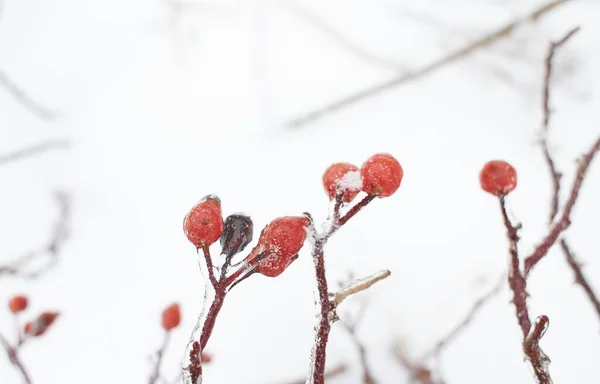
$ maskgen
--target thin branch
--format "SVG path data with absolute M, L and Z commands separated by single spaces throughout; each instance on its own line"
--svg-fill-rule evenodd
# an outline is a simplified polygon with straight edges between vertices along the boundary
M 48 151 L 57 150 L 68 149 L 70 146 L 70 142 L 66 140 L 62 139 L 56 140 L 50 140 L 46 141 L 11 152 L 6 154 L 0 155 L 0 166 L 1 166 L 24 159 L 48 152 Z
M 508 215 L 504 196 L 499 198 L 500 206 L 510 245 L 509 249 L 510 257 L 508 275 L 508 283 L 513 295 L 513 303 L 516 309 L 516 314 L 518 322 L 523 334 L 524 340 L 530 332 L 531 324 L 526 300 L 528 296 L 526 289 L 526 281 L 524 276 L 521 271 L 518 250 L 518 244 L 519 238 L 518 231 L 521 225 L 513 225 Z
M 358 352 L 360 364 L 363 372 L 363 384 L 374 384 L 376 383 L 368 364 L 366 349 L 363 343 L 358 337 L 356 330 L 360 320 L 360 317 L 365 313 L 365 307 L 363 306 L 359 312 L 356 317 L 352 322 L 344 321 L 340 322 L 343 327 L 347 332 L 351 340 L 354 344 Z
M 541 145 L 545 161 L 552 179 L 553 189 L 553 193 L 551 205 L 550 224 L 553 222 L 558 210 L 558 205 L 560 189 L 561 173 L 557 171 L 554 161 L 548 147 L 548 141 L 549 126 L 551 114 L 550 101 L 550 87 L 552 71 L 552 65 L 556 50 L 568 41 L 573 35 L 579 31 L 578 26 L 567 33 L 564 37 L 557 41 L 550 43 L 545 62 L 545 71 L 543 84 L 542 98 L 543 120 Z M 564 237 L 560 241 L 560 245 L 568 264 L 575 274 L 575 282 L 583 288 L 599 317 L 600 317 L 600 302 L 588 281 L 582 271 L 581 266 Z
M 13 81 L 9 78 L 7 74 L 0 70 L 0 85 L 20 104 L 33 114 L 39 118 L 48 121 L 56 119 L 56 113 L 43 106 L 32 98 Z
M 407 68 L 399 62 L 377 55 L 358 45 L 342 33 L 329 25 L 322 17 L 306 8 L 290 2 L 283 3 L 289 8 L 300 15 L 313 26 L 326 35 L 339 46 L 347 51 L 365 63 L 377 66 L 384 69 L 399 73 L 405 72 Z
M 552 223 L 558 212 L 560 188 L 560 183 L 562 175 L 557 169 L 554 161 L 550 153 L 548 142 L 549 125 L 551 112 L 550 101 L 550 89 L 553 61 L 556 50 L 569 40 L 574 34 L 578 32 L 580 28 L 576 27 L 570 31 L 561 39 L 555 42 L 551 42 L 545 61 L 545 66 L 542 96 L 542 104 L 543 114 L 542 133 L 540 142 L 542 149 L 545 161 L 552 177 L 553 193 L 549 222 Z
M 25 367 L 21 361 L 18 356 L 18 352 L 17 348 L 11 346 L 8 342 L 4 337 L 4 336 L 0 334 L 0 342 L 5 350 L 11 363 L 17 368 L 23 377 L 24 383 L 28 384 L 32 383 L 31 379 Z
M 170 332 L 166 331 L 164 335 L 163 341 L 159 349 L 156 353 L 156 359 L 154 369 L 152 374 L 149 380 L 149 384 L 155 384 L 161 377 L 160 373 L 161 369 L 162 360 L 170 339 Z
M 204 242 L 201 248 L 202 248 L 203 254 L 207 265 L 208 275 L 210 282 L 215 288 L 216 289 L 218 282 L 215 275 L 214 266 L 212 262 L 212 258 L 211 258 L 209 246 L 205 243 Z
M 579 263 L 575 255 L 571 250 L 564 237 L 559 243 L 567 261 L 569 265 L 573 271 L 575 275 L 575 282 L 581 286 L 584 290 L 599 317 L 600 317 L 600 302 L 597 296 L 585 277 L 582 271 L 580 261 Z
M 403 75 L 365 89 L 354 94 L 343 98 L 309 113 L 303 116 L 296 118 L 287 124 L 292 127 L 300 127 L 316 120 L 326 115 L 333 113 L 396 87 L 419 79 L 468 56 L 493 44 L 502 39 L 509 37 L 516 29 L 529 22 L 533 22 L 560 6 L 569 2 L 571 0 L 553 0 L 537 8 L 525 16 L 512 22 L 449 54 L 421 68 Z
M 483 306 L 499 293 L 504 286 L 506 279 L 506 274 L 503 274 L 495 285 L 486 293 L 473 303 L 470 309 L 456 325 L 443 337 L 437 341 L 433 347 L 423 354 L 419 361 L 424 361 L 430 358 L 438 357 L 442 350 L 458 336 L 473 320 Z
M 58 191 L 54 193 L 56 201 L 59 206 L 59 217 L 52 229 L 52 235 L 50 240 L 47 245 L 37 250 L 28 252 L 18 257 L 7 265 L 0 266 L 0 278 L 3 274 L 16 276 L 28 279 L 34 279 L 38 278 L 47 272 L 56 265 L 60 253 L 63 245 L 69 236 L 69 226 L 71 214 L 71 204 L 70 197 L 65 191 Z M 48 258 L 46 263 L 37 267 L 31 267 L 35 260 Z
M 589 167 L 595 156 L 600 149 L 600 136 L 593 145 L 579 160 L 579 166 L 577 167 L 575 179 L 573 183 L 569 197 L 563 208 L 561 217 L 552 227 L 549 233 L 537 247 L 530 256 L 525 259 L 524 275 L 526 278 L 532 269 L 548 252 L 550 248 L 556 241 L 563 231 L 567 229 L 571 224 L 570 215 L 576 203 L 582 185 L 585 179 Z
M 433 374 L 430 369 L 419 363 L 413 361 L 409 358 L 407 353 L 403 345 L 399 340 L 394 344 L 393 351 L 394 355 L 399 363 L 410 373 L 411 379 L 419 383 L 424 384 L 442 384 L 435 380 Z
M 365 290 L 369 288 L 374 284 L 390 276 L 391 272 L 388 270 L 383 270 L 378 272 L 364 278 L 355 280 L 348 285 L 340 289 L 334 296 L 334 307 L 336 307 L 340 304 L 347 298 L 352 295 L 356 294 Z

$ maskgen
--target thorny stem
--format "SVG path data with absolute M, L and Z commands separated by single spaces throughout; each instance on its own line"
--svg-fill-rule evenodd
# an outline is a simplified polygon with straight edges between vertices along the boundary
M 547 355 L 543 352 L 539 346 L 539 343 L 547 328 L 549 323 L 549 318 L 545 315 L 541 315 L 536 320 L 532 330 L 525 340 L 523 344 L 525 355 L 531 362 L 536 378 L 540 384 L 551 384 L 552 382 L 548 369 L 548 365 L 550 361 Z
M 6 339 L 0 333 L 0 342 L 5 350 L 11 363 L 19 370 L 23 378 L 25 384 L 32 384 L 31 379 L 25 367 L 21 361 L 18 356 L 18 347 L 14 347 L 10 345 Z
M 600 149 L 600 136 L 588 152 L 587 152 L 578 160 L 579 164 L 569 197 L 563 208 L 561 217 L 552 227 L 549 233 L 537 247 L 530 256 L 525 259 L 524 276 L 527 277 L 532 268 L 547 254 L 550 248 L 556 241 L 563 231 L 567 229 L 571 224 L 570 215 L 576 203 L 582 185 L 590 165 L 595 156 Z
M 600 318 L 600 302 L 598 298 L 590 285 L 583 274 L 580 263 L 578 262 L 574 253 L 572 252 L 565 239 L 561 239 L 560 243 L 559 243 L 567 260 L 575 275 L 575 282 L 581 285 L 589 299 L 593 305 L 595 310 Z
M 333 219 L 329 228 L 322 233 L 317 233 L 311 218 L 311 228 L 314 234 L 312 250 L 317 286 L 317 293 L 319 300 L 319 308 L 316 329 L 315 341 L 311 355 L 311 364 L 309 368 L 309 374 L 306 381 L 307 384 L 325 384 L 326 349 L 331 325 L 337 318 L 335 312 L 336 306 L 348 296 L 366 289 L 374 283 L 373 279 L 365 279 L 365 284 L 354 284 L 349 292 L 340 294 L 340 300 L 336 301 L 337 295 L 333 295 L 333 300 L 331 300 L 326 276 L 324 254 L 324 247 L 331 236 L 343 225 L 374 199 L 376 195 L 368 195 L 353 206 L 342 216 L 340 210 L 342 205 L 340 196 L 335 199 L 333 214 Z M 376 282 L 390 275 L 388 270 L 384 277 L 375 276 Z
M 326 348 L 331 327 L 329 316 L 334 304 L 329 300 L 329 294 L 327 280 L 325 270 L 325 266 L 323 249 L 324 241 L 316 241 L 313 251 L 313 257 L 315 268 L 320 308 L 320 314 L 316 331 L 315 343 L 313 347 L 311 360 L 312 364 L 309 371 L 309 377 L 306 383 L 315 384 L 324 384 L 325 376 L 324 378 L 326 359 Z
M 521 271 L 518 250 L 518 242 L 519 240 L 518 231 L 521 227 L 513 225 L 508 215 L 504 195 L 499 198 L 500 206 L 510 245 L 509 248 L 510 255 L 508 275 L 508 283 L 513 293 L 513 302 L 516 308 L 516 313 L 519 325 L 523 334 L 523 339 L 527 338 L 531 325 L 526 301 L 528 296 L 526 289 L 526 281 Z
M 541 145 L 544 158 L 549 172 L 552 179 L 553 191 L 550 218 L 549 222 L 552 224 L 558 211 L 558 205 L 560 189 L 561 174 L 557 169 L 553 158 L 549 149 L 547 141 L 551 114 L 550 101 L 550 84 L 551 80 L 553 59 L 557 49 L 567 42 L 572 36 L 578 32 L 580 28 L 576 27 L 570 31 L 561 39 L 550 44 L 545 62 L 545 70 L 542 101 L 543 107 L 543 117 Z M 600 318 L 600 302 L 592 288 L 582 272 L 580 263 L 577 260 L 575 255 L 571 250 L 564 236 L 560 241 L 560 245 L 567 262 L 575 274 L 575 282 L 582 287 Z
M 165 331 L 164 338 L 161 346 L 156 353 L 156 359 L 154 369 L 152 374 L 149 380 L 149 384 L 155 384 L 159 380 L 160 376 L 160 371 L 163 358 L 164 354 L 169 342 L 170 338 L 170 331 Z
M 197 384 L 201 383 L 202 369 L 202 364 L 201 355 L 206 346 L 215 326 L 216 320 L 223 306 L 225 298 L 231 288 L 252 274 L 257 265 L 263 260 L 266 254 L 261 254 L 251 260 L 249 263 L 243 262 L 240 267 L 228 276 L 223 270 L 218 281 L 214 273 L 214 266 L 207 246 L 202 247 L 206 263 L 202 263 L 199 259 L 199 265 L 202 271 L 205 264 L 207 271 L 204 273 L 209 277 L 206 283 L 205 294 L 209 301 L 205 301 L 205 307 L 199 317 L 187 347 L 183 366 L 184 376 L 183 374 L 184 382 L 189 383 Z

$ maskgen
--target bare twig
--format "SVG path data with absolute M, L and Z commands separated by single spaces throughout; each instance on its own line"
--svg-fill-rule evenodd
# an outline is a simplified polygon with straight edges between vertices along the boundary
M 50 140 L 46 141 L 5 154 L 0 155 L 0 166 L 1 166 L 24 159 L 30 157 L 42 154 L 48 151 L 66 149 L 70 147 L 70 142 L 63 139 L 57 140 Z
M 419 383 L 424 384 L 442 384 L 434 379 L 433 373 L 426 367 L 420 363 L 414 361 L 409 358 L 407 353 L 403 345 L 400 341 L 396 341 L 393 347 L 393 351 L 394 355 L 398 361 L 411 375 L 411 379 Z
M 560 245 L 566 258 L 568 263 L 573 271 L 575 275 L 575 282 L 579 284 L 584 290 L 599 317 L 600 317 L 600 302 L 597 296 L 585 277 L 581 269 L 581 264 L 577 260 L 576 256 L 571 250 L 565 239 L 564 238 L 560 240 Z
M 491 45 L 502 39 L 509 37 L 514 30 L 529 22 L 537 21 L 538 19 L 560 6 L 571 0 L 555 0 L 544 4 L 531 12 L 527 15 L 514 21 L 439 59 L 421 68 L 403 75 L 365 89 L 354 94 L 343 98 L 300 117 L 294 119 L 287 124 L 292 127 L 299 127 L 312 122 L 322 117 L 394 88 L 396 87 L 419 79 Z
M 5 350 L 11 363 L 19 370 L 23 379 L 25 384 L 31 384 L 32 382 L 27 370 L 20 359 L 18 355 L 18 347 L 11 346 L 9 342 L 0 334 L 0 342 Z
M 363 384 L 375 384 L 376 382 L 372 374 L 367 360 L 367 356 L 366 349 L 362 341 L 358 337 L 356 329 L 360 321 L 361 316 L 365 313 L 365 308 L 364 305 L 356 316 L 351 322 L 341 320 L 341 324 L 347 332 L 351 340 L 354 344 L 358 352 L 360 364 L 363 372 Z
M 536 378 L 540 384 L 551 384 L 552 382 L 549 372 L 548 367 L 550 360 L 547 355 L 543 352 L 539 346 L 539 343 L 545 332 L 549 324 L 549 318 L 545 315 L 540 315 L 534 323 L 533 328 L 529 335 L 525 338 L 523 345 L 526 358 L 531 362 Z
M 0 85 L 18 102 L 29 111 L 39 118 L 48 121 L 56 118 L 56 113 L 48 109 L 33 99 L 13 81 L 9 78 L 7 74 L 0 70 Z
M 577 168 L 575 178 L 568 199 L 564 205 L 560 219 L 553 225 L 548 234 L 536 248 L 530 256 L 525 259 L 524 270 L 524 275 L 526 278 L 532 269 L 548 252 L 550 248 L 556 241 L 563 231 L 571 225 L 570 216 L 579 195 L 580 190 L 585 178 L 590 165 L 600 148 L 600 136 L 593 145 L 579 160 L 579 164 Z
M 557 41 L 550 43 L 545 62 L 545 71 L 543 84 L 542 99 L 543 118 L 542 129 L 542 137 L 540 141 L 545 161 L 552 179 L 553 191 L 550 216 L 550 225 L 553 222 L 558 211 L 560 188 L 561 174 L 557 169 L 555 163 L 548 146 L 548 142 L 549 126 L 551 114 L 550 100 L 551 90 L 550 86 L 552 73 L 553 59 L 557 49 L 567 42 L 573 35 L 579 31 L 579 26 L 568 32 L 564 37 Z M 560 241 L 560 245 L 568 264 L 575 274 L 575 280 L 577 284 L 581 285 L 597 313 L 600 318 L 600 301 L 582 272 L 581 266 L 564 237 Z
M 335 293 L 334 300 L 334 304 L 336 308 L 341 303 L 350 296 L 363 291 L 369 288 L 374 284 L 390 276 L 391 272 L 388 270 L 383 270 L 378 272 L 364 278 L 355 280 Z
M 39 277 L 51 269 L 57 263 L 59 255 L 63 245 L 68 238 L 69 234 L 69 225 L 71 213 L 71 204 L 70 197 L 65 191 L 59 191 L 54 194 L 60 210 L 59 217 L 52 229 L 52 235 L 50 240 L 47 245 L 37 250 L 28 252 L 18 257 L 7 265 L 0 266 L 0 278 L 3 274 L 16 276 L 28 279 L 34 279 Z M 47 258 L 47 262 L 40 266 L 31 266 L 36 260 Z
M 542 133 L 540 143 L 542 147 L 544 158 L 552 177 L 553 193 L 549 222 L 552 223 L 558 212 L 560 188 L 560 182 L 562 175 L 557 169 L 549 150 L 548 141 L 549 125 L 551 112 L 550 101 L 550 87 L 552 72 L 553 60 L 556 50 L 565 43 L 579 30 L 578 26 L 569 32 L 561 39 L 555 42 L 551 42 L 545 61 L 545 69 L 542 96 L 543 121 L 542 128 Z
M 163 341 L 159 349 L 156 353 L 156 358 L 154 368 L 152 373 L 149 379 L 149 384 L 154 384 L 158 381 L 161 376 L 160 374 L 163 357 L 169 342 L 170 338 L 170 331 L 165 331 Z
M 339 46 L 349 52 L 362 61 L 397 73 L 402 73 L 408 69 L 399 62 L 375 54 L 358 45 L 343 34 L 329 25 L 322 17 L 308 9 L 300 6 L 291 2 L 283 2 L 286 6 L 306 19 L 309 23 L 329 37 Z
M 423 354 L 421 358 L 417 361 L 424 361 L 428 359 L 437 357 L 446 346 L 451 342 L 471 323 L 482 307 L 500 292 L 503 287 L 506 280 L 506 274 L 503 274 L 498 281 L 490 290 L 473 303 L 470 309 L 456 325 L 443 337 L 437 341 L 433 347 Z

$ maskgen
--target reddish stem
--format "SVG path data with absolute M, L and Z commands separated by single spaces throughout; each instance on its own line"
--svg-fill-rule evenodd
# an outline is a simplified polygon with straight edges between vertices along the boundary
M 25 367 L 21 361 L 18 356 L 18 349 L 11 346 L 5 338 L 0 334 L 0 342 L 3 346 L 7 354 L 9 359 L 14 366 L 19 370 L 22 376 L 25 383 L 30 384 L 32 383 L 31 379 Z
M 528 296 L 526 289 L 526 281 L 521 271 L 518 250 L 518 244 L 519 238 L 518 234 L 519 226 L 513 225 L 507 213 L 505 199 L 504 197 L 500 197 L 500 206 L 510 245 L 509 249 L 510 257 L 508 275 L 508 283 L 513 293 L 513 303 L 516 308 L 516 314 L 518 322 L 523 334 L 523 339 L 526 338 L 531 327 L 531 322 L 529 316 L 527 304 L 526 300 Z
M 329 321 L 329 314 L 333 308 L 333 304 L 329 299 L 328 283 L 326 278 L 324 256 L 323 250 L 324 242 L 316 241 L 314 248 L 313 253 L 320 307 L 320 315 L 319 322 L 317 326 L 313 355 L 311 360 L 312 364 L 309 375 L 312 384 L 324 384 L 325 376 L 326 354 L 326 349 L 331 325 Z
M 547 355 L 543 352 L 539 346 L 539 343 L 549 324 L 549 318 L 545 315 L 541 315 L 536 320 L 532 330 L 525 340 L 523 344 L 525 354 L 530 361 L 534 371 L 536 378 L 540 384 L 551 384 L 552 382 L 548 369 L 548 364 L 551 362 Z
M 170 336 L 170 332 L 166 330 L 164 337 L 162 345 L 156 353 L 156 360 L 154 369 L 152 374 L 149 380 L 149 384 L 155 384 L 159 380 L 160 376 L 160 370 L 164 354 L 169 342 Z
M 565 239 L 561 239 L 560 245 L 567 260 L 569 264 L 575 275 L 575 281 L 583 288 L 585 292 L 592 304 L 599 317 L 600 317 L 600 302 L 598 298 L 590 285 L 583 274 L 580 263 L 578 262 L 574 253 L 572 252 Z
M 216 319 L 222 308 L 226 294 L 226 290 L 221 286 L 216 288 L 215 298 L 210 307 L 207 315 L 206 320 L 203 326 L 200 341 L 200 347 L 203 351 L 212 333 L 216 320 Z

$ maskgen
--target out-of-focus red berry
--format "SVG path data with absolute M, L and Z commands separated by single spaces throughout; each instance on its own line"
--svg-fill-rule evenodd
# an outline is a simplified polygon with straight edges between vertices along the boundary
M 16 314 L 23 311 L 27 308 L 28 304 L 28 300 L 26 296 L 20 295 L 16 295 L 10 299 L 8 304 L 9 308 L 10 311 L 14 314 Z
M 189 241 L 193 243 L 198 249 L 205 245 L 209 246 L 217 241 L 223 232 L 224 226 L 221 210 L 220 200 L 214 195 L 208 195 L 192 208 L 184 219 L 184 232 Z
M 255 258 L 261 255 L 267 255 L 258 263 L 257 272 L 270 277 L 274 277 L 280 275 L 297 257 L 298 253 L 302 247 L 307 236 L 306 229 L 310 224 L 310 220 L 306 217 L 285 216 L 275 219 L 262 230 L 257 245 L 251 252 L 247 258 L 247 262 L 251 262 Z
M 162 322 L 162 326 L 166 331 L 170 331 L 171 329 L 175 328 L 179 325 L 181 317 L 180 312 L 180 307 L 178 303 L 173 303 L 165 309 L 162 313 L 161 322 Z
M 381 198 L 390 196 L 397 191 L 401 183 L 403 176 L 403 170 L 399 162 L 392 155 L 385 153 L 380 153 L 372 156 L 364 162 L 361 168 L 361 174 L 363 181 L 363 185 L 362 190 L 367 193 L 376 195 Z
M 24 328 L 24 331 L 27 336 L 39 336 L 45 333 L 47 329 L 51 326 L 57 317 L 58 317 L 59 313 L 55 312 L 42 312 L 36 319 L 32 321 L 27 323 Z
M 352 164 L 343 162 L 339 163 L 335 163 L 329 166 L 324 173 L 322 179 L 322 183 L 329 198 L 334 199 L 339 190 L 342 194 L 342 198 L 344 202 L 348 203 L 352 201 L 360 191 L 361 184 L 357 182 L 361 178 L 359 168 Z M 356 178 L 350 177 L 355 175 L 353 174 L 356 173 Z
M 516 188 L 517 184 L 517 177 L 516 170 L 508 163 L 504 161 L 497 160 L 486 163 L 480 173 L 480 184 L 483 190 L 497 196 L 505 196 Z
M 205 352 L 202 352 L 201 355 L 201 362 L 204 363 L 208 363 L 212 362 L 213 358 L 214 357 L 210 354 Z

